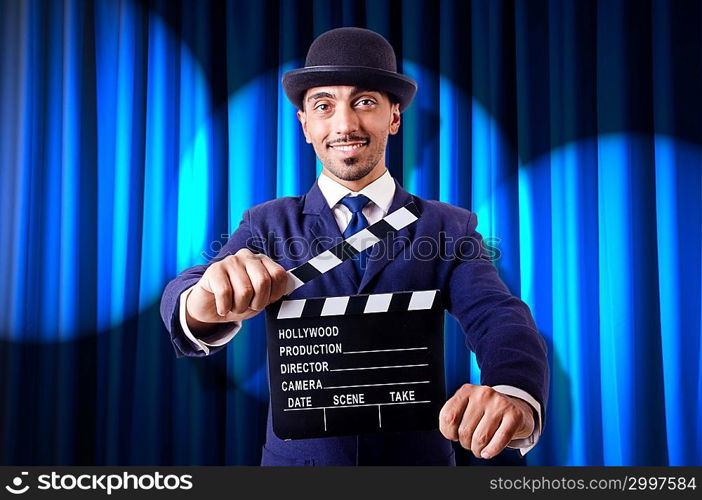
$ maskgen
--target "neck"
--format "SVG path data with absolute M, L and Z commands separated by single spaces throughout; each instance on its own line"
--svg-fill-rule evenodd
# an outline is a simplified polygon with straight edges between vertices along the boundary
M 387 170 L 384 163 L 380 163 L 370 172 L 362 178 L 354 181 L 344 180 L 337 177 L 335 175 L 325 168 L 322 169 L 322 174 L 324 174 L 350 190 L 354 192 L 358 192 L 368 185 L 382 176 Z

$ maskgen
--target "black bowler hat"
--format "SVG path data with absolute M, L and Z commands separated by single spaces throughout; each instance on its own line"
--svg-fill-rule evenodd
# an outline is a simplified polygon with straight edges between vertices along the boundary
M 282 76 L 282 85 L 289 100 L 300 109 L 303 109 L 302 100 L 307 89 L 320 86 L 335 85 L 352 85 L 372 90 L 385 91 L 393 95 L 400 104 L 399 110 L 403 112 L 411 102 L 417 90 L 417 83 L 411 78 L 397 72 L 396 56 L 392 47 L 384 37 L 370 30 L 352 27 L 344 27 L 330 30 L 317 37 L 310 46 L 306 59 L 304 68 L 288 71 Z

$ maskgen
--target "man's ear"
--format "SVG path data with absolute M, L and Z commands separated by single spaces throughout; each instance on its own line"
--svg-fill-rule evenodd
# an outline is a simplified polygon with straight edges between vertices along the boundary
M 391 120 L 389 130 L 389 134 L 393 135 L 397 134 L 399 130 L 401 122 L 401 114 L 399 110 L 399 103 L 393 103 L 391 106 Z
M 302 110 L 298 110 L 296 114 L 297 117 L 301 124 L 304 135 L 305 135 L 306 141 L 308 144 L 312 142 L 311 141 L 309 137 L 307 132 L 306 115 L 304 111 Z

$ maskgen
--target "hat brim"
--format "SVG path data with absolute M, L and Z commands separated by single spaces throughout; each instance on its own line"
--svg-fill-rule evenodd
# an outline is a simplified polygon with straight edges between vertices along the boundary
M 286 72 L 282 78 L 283 88 L 288 98 L 298 109 L 303 109 L 302 100 L 307 89 L 320 86 L 339 85 L 352 85 L 366 88 L 370 90 L 378 90 L 385 91 L 395 96 L 399 102 L 399 108 L 401 112 L 407 108 L 415 96 L 417 89 L 417 83 L 410 77 L 397 73 L 380 69 L 361 66 L 311 66 Z

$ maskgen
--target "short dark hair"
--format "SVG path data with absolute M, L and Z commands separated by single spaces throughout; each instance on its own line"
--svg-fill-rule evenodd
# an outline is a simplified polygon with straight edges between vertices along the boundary
M 385 91 L 380 91 L 382 92 L 387 96 L 391 103 L 392 104 L 400 104 L 400 101 L 395 95 Z

